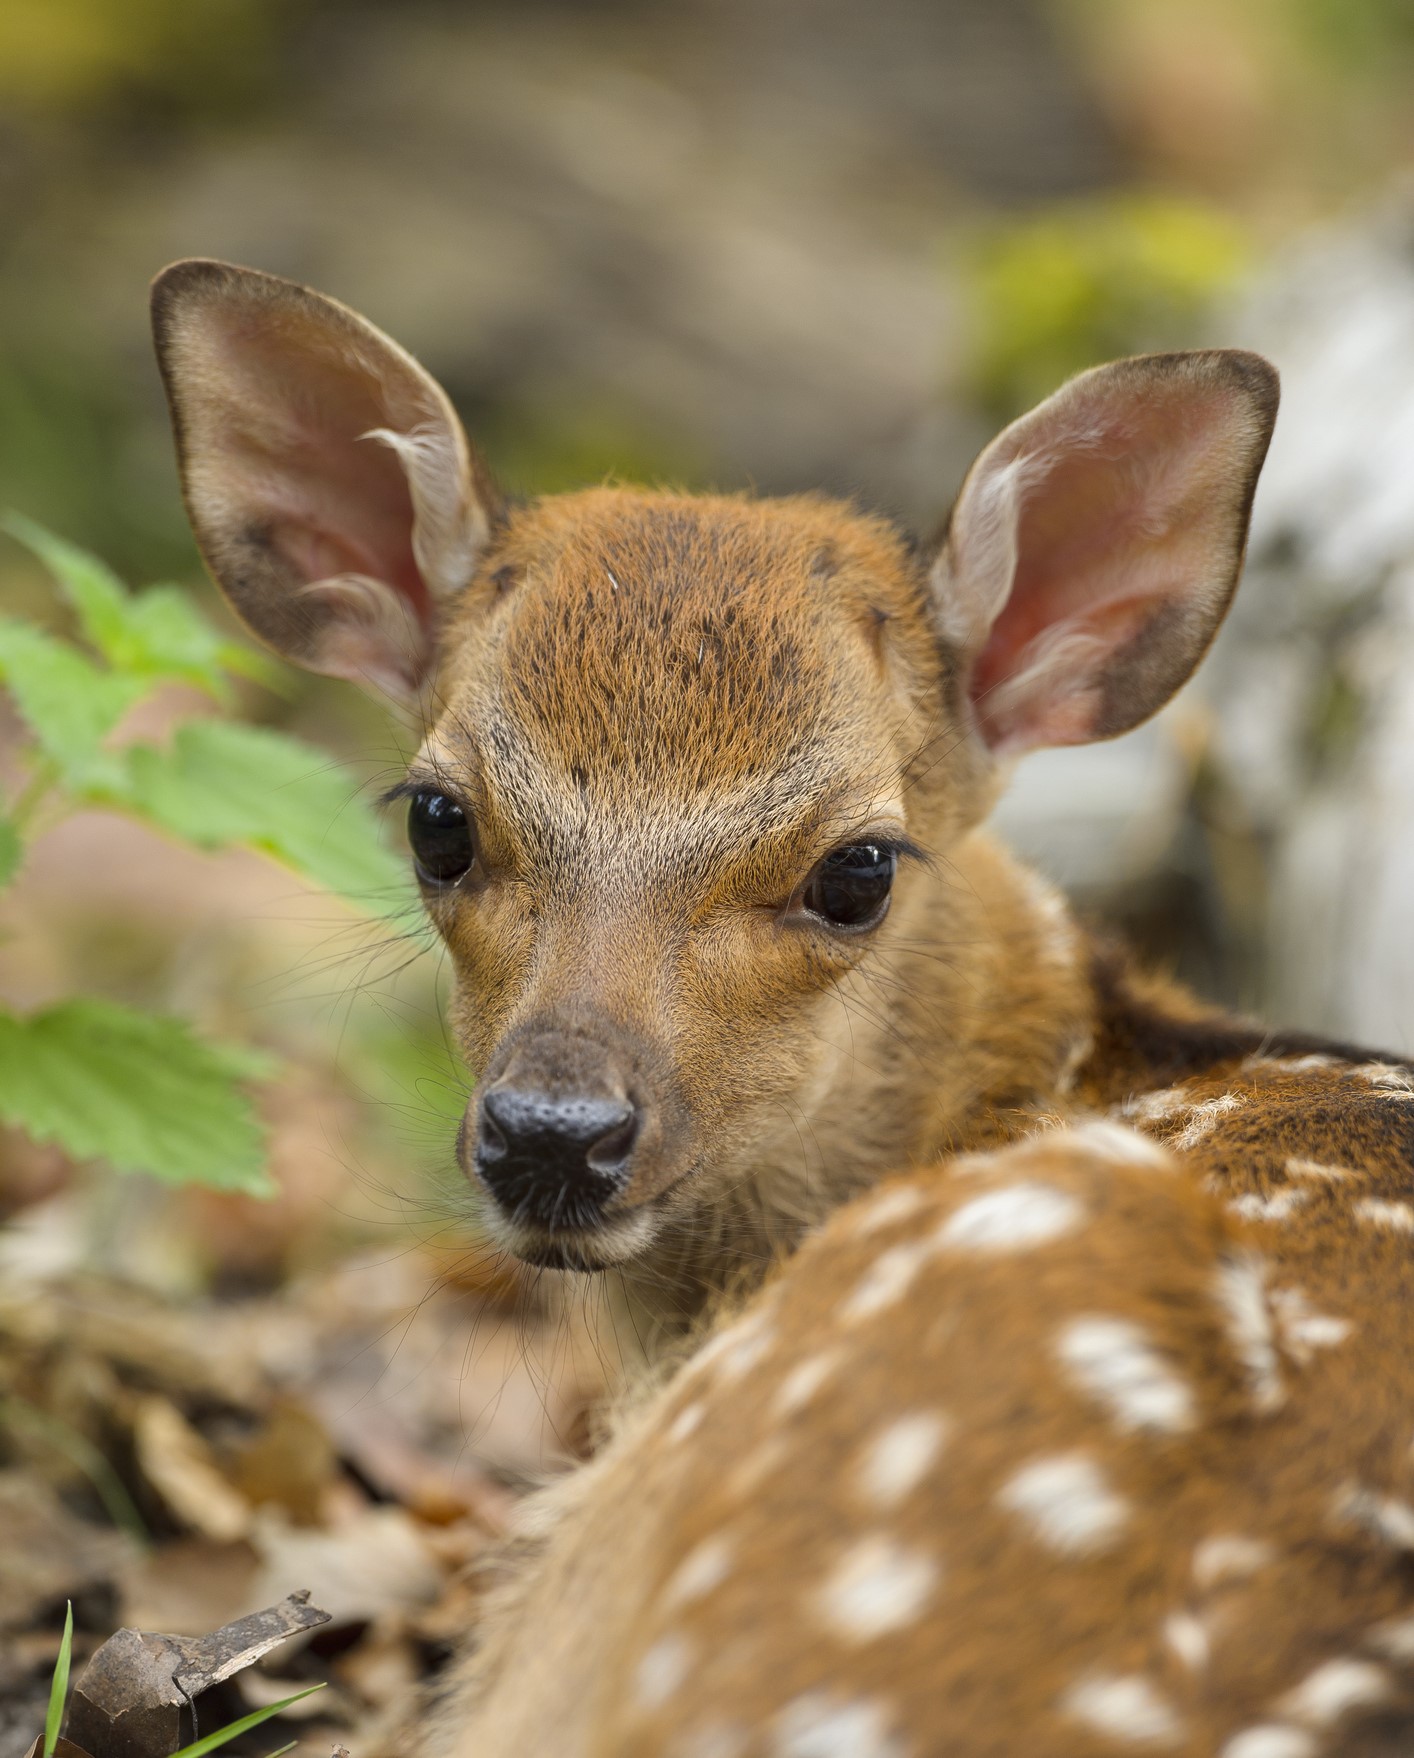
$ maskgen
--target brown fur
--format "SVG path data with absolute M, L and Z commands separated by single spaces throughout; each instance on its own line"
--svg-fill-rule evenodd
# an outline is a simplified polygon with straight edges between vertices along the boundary
M 589 1758 L 785 1758 L 797 1752 L 867 1758 L 1073 1758 L 1132 1749 L 1213 1758 L 1246 1731 L 1272 1729 L 1250 1758 L 1394 1758 L 1414 1744 L 1414 1486 L 1407 1376 L 1414 1277 L 1414 1076 L 1391 1063 L 1232 1052 L 1231 1032 L 1176 1092 L 1086 1069 L 1081 1089 L 1096 1099 L 1107 1086 L 1154 1137 L 1192 1141 L 1170 1159 L 1123 1132 L 1043 1131 L 1024 1143 L 889 1185 L 838 1212 L 729 1328 L 628 1422 L 614 1446 L 569 1490 L 546 1554 L 528 1568 L 487 1649 L 441 1717 L 443 1743 L 459 1754 L 548 1750 Z M 1185 1420 L 1134 1431 L 1065 1370 L 1058 1346 L 1069 1322 L 1124 1319 L 1189 1399 Z M 1080 1455 L 1102 1472 L 1101 1492 L 1123 1504 L 1113 1532 L 1071 1552 L 1043 1540 L 1006 1494 L 1020 1467 Z M 1084 1212 L 1075 1228 L 1023 1250 L 948 1249 L 939 1235 L 957 1209 L 1019 1182 L 1072 1196 Z M 869 1446 L 903 1416 L 944 1421 L 943 1440 L 902 1494 L 883 1503 L 864 1478 Z M 831 1609 L 830 1584 L 852 1553 L 896 1567 L 897 1624 L 853 1630 Z M 1145 1699 L 1109 1698 L 1118 1722 L 1106 1730 L 1085 1717 L 1083 1691 L 1115 1682 Z M 813 1394 L 783 1409 L 791 1375 L 813 1361 L 827 1368 Z M 1166 1016 L 1149 1004 L 1145 1032 L 1187 1038 L 1190 1006 Z M 814 1705 L 826 1719 L 817 1745 L 789 1743 Z M 1248 1289 L 1245 1322 L 1218 1293 L 1224 1274 Z M 852 1317 L 849 1302 L 875 1281 L 877 1308 Z M 1283 1193 L 1300 1193 L 1295 1207 L 1251 1208 Z
M 476 865 L 426 898 L 458 974 L 453 1023 L 483 1091 L 508 1077 L 554 1092 L 632 1097 L 642 1121 L 626 1182 L 594 1226 L 540 1227 L 492 1214 L 500 1238 L 533 1259 L 619 1267 L 622 1339 L 684 1366 L 630 1409 L 603 1455 L 528 1512 L 518 1577 L 441 1720 L 444 1750 L 589 1758 L 907 1758 L 1146 1749 L 1237 1758 L 1404 1753 L 1414 1740 L 1408 1666 L 1414 1532 L 1406 1387 L 1414 1233 L 1414 1079 L 1386 1060 L 1233 1022 L 1129 971 L 979 829 L 997 787 L 997 755 L 1118 733 L 1153 711 L 1198 662 L 1232 595 L 1277 393 L 1271 369 L 1245 354 L 1161 356 L 1083 374 L 984 451 L 931 561 L 884 522 L 819 498 L 771 502 L 606 488 L 509 509 L 499 502 L 433 381 L 367 323 L 304 289 L 210 263 L 177 267 L 159 282 L 158 329 L 194 523 L 215 573 L 251 624 L 304 664 L 424 693 L 428 729 L 408 784 L 461 802 L 476 828 Z M 914 846 L 881 924 L 847 934 L 799 907 L 812 871 L 833 849 L 891 838 Z M 921 1426 L 870 1467 L 866 1450 L 907 1417 Z

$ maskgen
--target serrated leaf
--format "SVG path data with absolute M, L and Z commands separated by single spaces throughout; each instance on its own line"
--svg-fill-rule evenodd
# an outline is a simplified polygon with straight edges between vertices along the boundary
M 84 635 L 115 670 L 150 680 L 169 679 L 191 682 L 223 700 L 230 695 L 223 675 L 227 643 L 180 587 L 165 584 L 131 595 L 116 574 L 99 558 L 20 515 L 10 513 L 4 521 L 5 528 L 45 563 L 78 615 Z
M 113 754 L 101 750 L 101 742 L 147 688 L 143 681 L 101 670 L 74 647 L 34 627 L 12 619 L 0 618 L 0 677 L 45 754 L 51 758 L 69 786 L 79 791 L 100 791 L 123 785 L 123 766 Z
M 173 584 L 148 588 L 128 600 L 124 648 L 107 655 L 116 667 L 192 683 L 224 701 L 231 695 L 224 674 L 228 645 L 182 588 Z
M 24 1019 L 0 1012 L 0 1117 L 41 1141 L 58 1143 L 75 1160 L 104 1159 L 121 1171 L 147 1173 L 173 1183 L 197 1182 L 218 1189 L 267 1196 L 274 1188 L 265 1167 L 263 1133 L 239 1081 L 269 1071 L 270 1060 L 246 1048 L 200 1040 L 182 1020 L 143 1014 L 100 999 L 78 998 Z
M 122 581 L 102 560 L 19 513 L 10 512 L 4 516 L 3 528 L 44 563 L 77 613 L 85 635 L 101 652 L 108 653 L 112 645 L 121 642 L 128 594 Z
M 347 897 L 374 913 L 396 913 L 408 905 L 412 892 L 406 866 L 384 847 L 378 821 L 349 777 L 326 753 L 273 730 L 205 719 L 181 726 L 167 750 L 138 745 L 128 750 L 128 801 L 175 835 L 211 848 L 237 843 L 261 848 L 316 882 Z
M 8 886 L 17 874 L 23 862 L 25 850 L 23 839 L 15 825 L 7 818 L 0 818 L 0 889 Z

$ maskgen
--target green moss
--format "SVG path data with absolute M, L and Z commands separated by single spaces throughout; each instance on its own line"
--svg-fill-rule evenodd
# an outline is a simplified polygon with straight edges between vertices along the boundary
M 1217 295 L 1230 287 L 1247 263 L 1241 235 L 1234 221 L 1207 207 L 1168 196 L 1131 194 L 1059 205 L 1022 219 L 990 223 L 975 230 L 962 251 L 971 340 L 966 386 L 994 418 L 1010 419 L 1083 368 L 1123 355 L 1191 344 L 1200 335 L 1203 317 Z

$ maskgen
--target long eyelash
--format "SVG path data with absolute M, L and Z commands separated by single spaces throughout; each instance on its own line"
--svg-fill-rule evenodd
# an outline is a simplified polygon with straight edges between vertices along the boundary
M 450 786 L 431 775 L 414 773 L 396 783 L 377 797 L 376 804 L 386 808 L 399 800 L 429 793 L 440 794 L 462 804 L 461 798 Z
M 410 798 L 419 792 L 426 791 L 424 784 L 408 776 L 387 789 L 377 796 L 376 803 L 379 807 L 387 808 L 403 798 Z
M 898 861 L 913 861 L 932 871 L 936 865 L 934 855 L 907 837 L 882 836 L 865 833 L 850 842 L 841 842 L 840 848 L 869 845 L 893 854 Z
M 913 861 L 931 869 L 934 865 L 934 857 L 926 850 L 908 838 L 883 838 L 875 845 L 892 852 L 899 860 Z

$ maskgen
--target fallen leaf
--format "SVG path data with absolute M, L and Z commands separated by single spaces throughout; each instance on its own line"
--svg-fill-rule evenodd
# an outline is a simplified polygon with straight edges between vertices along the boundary
M 181 1524 L 218 1542 L 229 1542 L 246 1535 L 251 1523 L 251 1505 L 222 1473 L 207 1442 L 168 1399 L 154 1392 L 137 1400 L 133 1416 L 133 1439 L 138 1467 Z
M 172 1677 L 176 1657 L 162 1637 L 122 1628 L 100 1646 L 74 1683 L 65 1720 L 70 1739 L 104 1758 L 164 1758 L 181 1744 L 181 1717 L 189 1699 Z
M 284 1509 L 298 1525 L 318 1524 L 324 1495 L 338 1468 L 333 1445 L 322 1423 L 305 1406 L 288 1398 L 276 1401 L 269 1416 L 254 1437 L 230 1447 L 225 1463 L 226 1474 L 251 1506 L 274 1504 Z
M 95 1652 L 74 1683 L 66 1720 L 67 1735 L 101 1758 L 165 1758 L 180 1745 L 182 1715 L 194 1697 L 247 1667 L 291 1635 L 328 1622 L 328 1614 L 310 1604 L 307 1590 L 202 1637 L 178 1637 L 121 1628 Z
M 309 1589 L 295 1591 L 275 1605 L 233 1621 L 209 1635 L 198 1637 L 166 1636 L 162 1639 L 183 1658 L 173 1677 L 180 1688 L 191 1698 L 250 1666 L 290 1636 L 329 1622 L 331 1614 L 310 1604 Z

